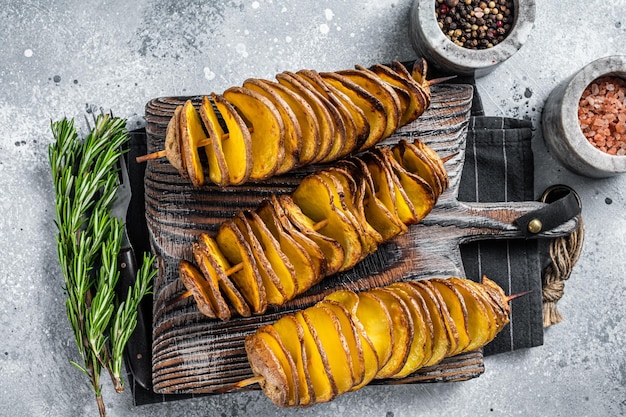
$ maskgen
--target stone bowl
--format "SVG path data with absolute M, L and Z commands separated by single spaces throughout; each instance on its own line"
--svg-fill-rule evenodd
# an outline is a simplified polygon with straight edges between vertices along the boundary
M 588 141 L 581 130 L 578 118 L 578 108 L 580 97 L 587 86 L 600 77 L 609 76 L 616 76 L 626 79 L 626 55 L 615 55 L 598 59 L 590 63 L 554 88 L 547 99 L 542 112 L 542 129 L 544 140 L 549 151 L 554 157 L 570 170 L 578 174 L 593 178 L 603 178 L 613 176 L 626 171 L 626 156 L 613 156 L 598 149 Z
M 503 41 L 491 48 L 478 50 L 471 49 L 456 45 L 443 32 L 439 27 L 435 13 L 436 0 L 414 0 L 410 12 L 410 37 L 413 48 L 418 55 L 424 58 L 432 65 L 452 74 L 469 75 L 480 77 L 488 74 L 518 51 L 526 41 L 534 25 L 536 4 L 534 0 L 513 0 L 515 20 L 509 33 Z

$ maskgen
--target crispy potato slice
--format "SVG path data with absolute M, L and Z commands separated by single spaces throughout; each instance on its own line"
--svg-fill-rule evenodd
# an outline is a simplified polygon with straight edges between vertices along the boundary
M 395 198 L 395 205 L 399 217 L 402 222 L 407 225 L 418 223 L 421 219 L 418 214 L 413 202 L 409 197 L 402 183 L 398 174 L 398 169 L 394 169 L 392 164 L 395 163 L 402 171 L 403 169 L 393 157 L 393 155 L 388 147 L 380 147 L 369 150 L 371 153 L 376 156 L 387 173 L 390 182 L 393 188 L 393 195 Z M 388 153 L 384 153 L 383 149 L 389 151 Z
M 201 313 L 208 317 L 213 318 L 218 317 L 210 301 L 210 290 L 207 281 L 199 269 L 193 264 L 185 260 L 181 260 L 179 263 L 178 268 L 179 275 L 185 287 L 190 291 L 194 298 L 197 306 Z
M 316 158 L 321 145 L 320 128 L 314 111 L 310 104 L 302 97 L 283 85 L 279 83 L 267 80 L 258 80 L 273 90 L 282 97 L 294 113 L 302 132 L 302 139 L 299 154 L 299 165 L 309 164 Z
M 316 154 L 310 162 L 311 163 L 319 162 L 326 157 L 330 151 L 335 135 L 335 126 L 333 116 L 329 113 L 328 109 L 314 92 L 308 89 L 297 79 L 288 72 L 284 72 L 276 75 L 278 82 L 298 95 L 308 103 L 315 115 L 319 129 L 319 138 L 320 142 Z
M 445 332 L 449 341 L 448 350 L 445 356 L 451 356 L 452 352 L 457 352 L 459 341 L 459 333 L 454 320 L 446 303 L 438 289 L 428 280 L 422 280 L 417 283 L 429 289 L 431 298 L 436 301 L 443 320 Z
M 307 82 L 329 101 L 328 102 L 336 109 L 341 118 L 344 129 L 343 143 L 334 143 L 330 153 L 322 162 L 330 162 L 345 156 L 357 148 L 357 143 L 360 145 L 366 138 L 363 133 L 369 131 L 369 126 L 362 111 L 351 102 L 347 96 L 323 80 L 317 72 L 310 70 L 301 70 L 296 73 L 301 77 L 306 78 Z M 355 120 L 355 115 L 360 118 Z
M 333 399 L 337 396 L 337 388 L 332 375 L 328 371 L 330 368 L 326 358 L 321 353 L 306 321 L 303 315 L 303 311 L 297 311 L 294 317 L 303 329 L 303 339 L 305 352 L 307 360 L 307 370 L 308 370 L 315 397 L 316 403 L 327 402 Z
M 338 290 L 326 296 L 321 303 L 336 303 L 344 307 L 348 312 L 353 323 L 363 350 L 363 355 L 365 370 L 363 380 L 352 388 L 352 391 L 359 389 L 373 380 L 380 366 L 378 354 L 372 341 L 368 335 L 363 325 L 359 320 L 357 314 L 357 309 L 359 302 L 359 297 L 355 292 L 348 290 Z
M 385 138 L 385 134 L 387 125 L 387 117 L 384 106 L 376 97 L 349 79 L 336 73 L 329 72 L 320 74 L 326 81 L 348 96 L 352 102 L 356 104 L 364 113 L 367 119 L 370 128 L 368 138 L 358 150 L 358 152 L 373 146 Z
M 308 359 L 306 355 L 306 350 L 304 346 L 304 331 L 299 323 L 294 316 L 288 315 L 282 317 L 272 325 L 278 334 L 283 345 L 293 359 L 297 373 L 298 387 L 298 406 L 304 406 L 315 403 L 315 393 L 311 381 L 307 365 Z
M 420 293 L 427 308 L 433 328 L 433 343 L 430 358 L 421 366 L 430 366 L 438 363 L 447 356 L 448 351 L 452 350 L 451 346 L 453 343 L 449 335 L 441 307 L 439 298 L 434 295 L 434 291 L 428 286 L 421 281 L 413 281 L 409 283 Z
M 212 182 L 220 186 L 225 186 L 230 184 L 230 176 L 222 145 L 225 133 L 220 124 L 212 104 L 207 96 L 203 96 L 199 112 L 210 139 L 210 143 L 204 147 L 207 157 L 209 176 Z
M 282 164 L 284 156 L 284 138 L 285 134 L 284 125 L 279 112 L 270 100 L 258 93 L 242 87 L 231 87 L 223 93 L 224 98 L 235 106 L 246 122 L 252 128 L 251 137 L 251 144 L 252 168 L 250 174 L 250 178 L 255 180 L 269 178 Z
M 416 86 L 421 97 L 421 101 L 424 105 L 422 112 L 428 105 L 430 101 L 430 84 L 426 79 L 426 60 L 415 60 L 411 72 L 405 67 L 405 65 L 396 60 L 391 61 L 391 67 L 396 73 Z
M 416 222 L 416 215 L 410 201 L 401 194 L 396 193 L 404 190 L 397 186 L 395 175 L 390 167 L 380 155 L 372 150 L 370 150 L 359 156 L 366 164 L 372 178 L 373 183 L 375 186 L 375 195 L 396 218 L 400 222 L 406 225 L 412 224 Z
M 249 317 L 251 313 L 250 309 L 242 295 L 227 275 L 225 274 L 231 267 L 227 260 L 221 252 L 215 240 L 206 233 L 201 233 L 198 237 L 196 242 L 200 248 L 211 260 L 215 262 L 214 266 L 217 276 L 220 290 L 225 298 L 238 314 L 244 317 Z
M 507 297 L 502 288 L 496 284 L 496 283 L 485 276 L 482 276 L 481 287 L 485 294 L 489 295 L 493 300 L 494 309 L 499 312 L 500 321 L 499 324 L 500 329 L 505 326 L 509 322 L 511 310 Z
M 431 162 L 435 172 L 437 176 L 440 180 L 442 187 L 442 192 L 449 187 L 449 178 L 442 159 L 432 148 L 419 140 L 417 140 L 412 143 L 415 145 L 426 155 Z
M 392 354 L 394 347 L 394 330 L 389 312 L 380 298 L 366 291 L 358 294 L 359 301 L 357 305 L 355 314 L 359 322 L 362 324 L 364 332 L 371 341 L 377 356 L 379 364 L 379 369 L 385 366 Z
M 321 250 L 324 255 L 326 263 L 326 267 L 325 271 L 326 275 L 331 275 L 339 271 L 344 262 L 345 252 L 341 244 L 332 238 L 316 231 L 314 227 L 315 222 L 302 213 L 301 209 L 290 196 L 285 195 L 281 195 L 278 200 L 282 209 L 290 223 L 294 225 L 298 230 L 317 245 Z
M 364 182 L 360 180 L 358 187 L 349 170 L 344 167 L 339 166 L 335 166 L 327 169 L 323 174 L 331 176 L 339 182 L 343 191 L 343 200 L 348 211 L 353 216 L 353 221 L 359 230 L 363 252 L 363 258 L 369 254 L 375 252 L 382 241 L 380 234 L 366 221 L 363 206 L 364 186 Z
M 379 370 L 375 378 L 382 379 L 391 377 L 401 370 L 406 362 L 412 342 L 414 330 L 414 325 L 412 317 L 408 308 L 404 300 L 392 291 L 385 288 L 373 288 L 367 292 L 374 295 L 380 299 L 387 310 L 391 319 L 392 329 L 392 343 L 393 347 L 391 355 L 388 361 Z
M 273 305 L 281 305 L 294 296 L 293 283 L 291 285 L 291 291 L 284 287 L 267 256 L 262 245 L 253 232 L 243 212 L 238 212 L 233 219 L 234 224 L 238 227 L 240 232 L 251 249 L 251 253 L 254 258 L 258 273 L 261 278 L 262 283 L 266 293 L 267 303 Z
M 376 194 L 377 188 L 366 164 L 359 158 L 350 158 L 349 161 L 354 163 L 357 169 L 357 174 L 365 183 L 364 190 L 363 205 L 366 221 L 382 236 L 383 241 L 387 241 L 401 234 L 405 233 L 408 229 L 407 225 L 401 222 L 395 213 L 390 210 L 379 199 Z
M 351 268 L 360 261 L 362 252 L 358 231 L 344 213 L 340 202 L 336 200 L 338 193 L 334 192 L 319 174 L 310 174 L 302 180 L 291 196 L 293 200 L 300 208 L 303 214 L 317 224 L 325 220 L 326 222 L 322 228 L 317 227 L 318 232 L 333 239 L 339 243 L 343 249 L 344 258 L 339 270 L 343 271 Z
M 276 169 L 276 174 L 281 174 L 289 171 L 299 164 L 300 156 L 300 149 L 302 145 L 302 131 L 296 115 L 283 96 L 268 84 L 256 79 L 249 79 L 243 82 L 243 87 L 258 92 L 270 100 L 275 106 L 279 113 L 284 124 L 285 133 L 283 142 L 284 146 L 284 156 L 282 164 Z
M 362 383 L 366 375 L 366 368 L 365 356 L 361 340 L 355 324 L 349 311 L 344 305 L 332 300 L 323 300 L 316 305 L 330 310 L 336 315 L 339 322 L 342 334 L 346 341 L 348 350 L 349 358 L 348 362 L 350 367 L 353 379 L 353 386 Z M 366 366 L 373 366 L 377 368 L 377 362 L 368 362 Z M 371 355 L 368 359 L 375 358 L 375 353 L 371 349 Z M 374 373 L 372 371 L 372 379 Z
M 245 338 L 244 345 L 251 368 L 254 375 L 259 375 L 263 377 L 260 385 L 265 395 L 277 406 L 282 407 L 292 405 L 293 388 L 292 390 L 294 369 L 290 369 L 285 367 L 288 362 L 285 352 L 281 347 L 278 342 L 271 334 L 260 330 Z
M 314 284 L 320 281 L 327 273 L 327 261 L 324 253 L 318 244 L 307 236 L 298 230 L 289 219 L 277 197 L 273 195 L 268 203 L 271 210 L 268 207 L 267 211 L 273 213 L 284 231 L 298 244 L 306 251 L 311 260 L 311 264 L 314 269 Z M 265 220 L 266 219 L 264 206 L 263 203 L 258 211 L 259 215 Z
M 440 178 L 437 174 L 431 161 L 418 147 L 411 143 L 402 139 L 392 150 L 394 157 L 406 170 L 419 176 L 429 184 L 434 192 L 435 201 L 443 191 L 443 185 Z
M 256 264 L 250 247 L 245 240 L 242 234 L 232 220 L 223 223 L 220 227 L 215 238 L 220 250 L 232 266 L 241 265 L 238 269 L 229 276 L 241 292 L 246 302 L 250 307 L 252 312 L 256 314 L 260 314 L 264 312 L 267 306 L 267 299 L 264 286 Z
M 191 100 L 187 100 L 184 105 L 181 115 L 180 121 L 181 127 L 181 144 L 182 156 L 185 161 L 184 163 L 190 180 L 195 187 L 201 187 L 204 183 L 204 173 L 198 150 L 199 150 L 199 142 L 207 138 L 203 128 L 201 119 L 196 109 L 192 104 Z
M 338 74 L 344 76 L 378 98 L 385 109 L 387 117 L 387 123 L 385 131 L 383 135 L 384 138 L 388 137 L 398 129 L 401 115 L 400 110 L 401 103 L 399 97 L 391 87 L 377 76 L 370 72 L 356 69 L 346 70 L 338 71 Z
M 411 207 L 415 216 L 415 222 L 421 221 L 433 208 L 435 204 L 435 196 L 431 186 L 419 176 L 408 171 L 395 159 L 391 150 L 386 147 L 376 148 L 382 153 L 398 180 L 404 196 L 410 201 Z
M 409 107 L 410 103 L 411 97 L 407 89 L 398 86 L 391 83 L 383 77 L 370 69 L 360 65 L 355 65 L 355 69 L 366 72 L 377 78 L 386 85 L 393 90 L 395 94 L 398 99 L 398 128 L 403 126 L 403 119 Z
M 342 112 L 343 108 L 338 106 L 339 103 L 326 91 L 318 86 L 303 74 L 299 73 L 287 73 L 299 82 L 308 90 L 318 98 L 327 109 L 331 117 L 334 128 L 334 135 L 331 142 L 329 151 L 326 156 L 319 161 L 322 163 L 333 161 L 341 156 L 341 153 L 345 146 L 348 127 L 346 127 L 346 121 Z M 355 127 L 352 132 L 354 134 Z
M 496 319 L 495 315 L 488 307 L 488 301 L 484 298 L 483 294 L 470 285 L 467 285 L 466 279 L 452 277 L 450 279 L 463 297 L 467 311 L 467 329 L 470 336 L 470 342 L 464 350 L 469 351 L 476 349 L 485 345 L 494 338 L 497 333 Z
M 467 329 L 467 310 L 463 296 L 459 292 L 454 285 L 443 279 L 432 279 L 428 282 L 438 291 L 446 305 L 451 317 L 454 322 L 458 337 L 458 343 L 456 349 L 449 353 L 449 356 L 453 356 L 465 350 L 470 343 L 470 335 Z
M 286 230 L 282 226 L 272 205 L 267 201 L 261 205 L 257 211 L 251 214 L 256 224 L 262 224 L 272 235 L 278 242 L 281 251 L 288 259 L 293 267 L 297 291 L 298 294 L 302 293 L 319 281 L 320 275 L 324 269 L 322 263 L 324 256 L 318 246 L 294 229 L 294 233 L 300 235 L 295 238 Z M 306 240 L 304 244 L 309 246 L 313 252 L 315 259 L 312 258 L 310 251 L 305 248 L 298 240 L 302 242 Z
M 188 178 L 188 175 L 185 164 L 185 160 L 182 154 L 181 133 L 181 125 L 180 123 L 183 106 L 177 106 L 172 117 L 168 123 L 166 130 L 165 146 L 166 156 L 171 165 L 177 170 L 182 177 Z
M 285 347 L 279 334 L 272 325 L 265 325 L 258 329 L 257 334 L 265 340 L 269 348 L 273 350 L 274 354 L 281 364 L 287 378 L 288 399 L 287 404 L 289 406 L 297 406 L 299 401 L 298 393 L 299 391 L 299 381 L 296 364 L 289 352 Z
M 403 378 L 414 372 L 421 367 L 424 362 L 427 361 L 432 353 L 433 333 L 433 329 L 428 310 L 420 293 L 415 290 L 411 285 L 405 282 L 397 282 L 390 285 L 388 288 L 393 291 L 404 301 L 408 308 L 414 323 L 414 332 L 406 362 L 402 368 L 391 377 L 396 378 Z
M 229 185 L 238 185 L 244 183 L 249 179 L 252 169 L 252 139 L 248 128 L 242 118 L 232 105 L 221 95 L 213 94 L 211 96 L 228 130 L 229 137 L 221 142 L 229 177 Z
M 260 244 L 262 249 L 270 263 L 287 295 L 287 300 L 291 299 L 299 292 L 295 269 L 291 261 L 282 250 L 278 241 L 274 237 L 257 214 L 251 211 L 244 212 L 247 223 Z
M 193 245 L 193 253 L 196 263 L 200 268 L 205 279 L 204 285 L 206 300 L 210 303 L 215 314 L 219 319 L 224 320 L 230 319 L 231 315 L 230 309 L 222 295 L 219 288 L 219 274 L 224 272 L 221 269 L 202 248 L 196 241 Z
M 408 228 L 406 224 L 401 222 L 395 210 L 394 201 L 389 194 L 382 196 L 388 200 L 386 205 L 378 196 L 378 191 L 381 186 L 385 187 L 386 183 L 378 184 L 375 182 L 369 167 L 361 158 L 355 158 L 348 159 L 358 167 L 358 171 L 365 182 L 364 210 L 367 221 L 382 236 L 384 241 L 386 241 L 406 232 Z M 390 210 L 387 205 L 392 207 Z M 386 179 L 383 175 L 381 178 Z
M 348 345 L 340 324 L 339 320 L 333 311 L 323 306 L 317 305 L 306 309 L 302 313 L 305 320 L 321 354 L 325 357 L 328 364 L 327 373 L 332 376 L 337 388 L 337 395 L 344 393 L 351 389 L 354 384 L 354 377 L 352 373 L 352 368 L 350 364 L 350 354 Z
M 376 64 L 369 68 L 374 72 L 382 79 L 391 85 L 406 91 L 410 98 L 408 106 L 402 116 L 400 122 L 400 126 L 403 126 L 417 119 L 424 111 L 427 105 L 424 93 L 419 85 L 410 79 L 408 79 L 398 73 L 390 67 L 380 64 Z

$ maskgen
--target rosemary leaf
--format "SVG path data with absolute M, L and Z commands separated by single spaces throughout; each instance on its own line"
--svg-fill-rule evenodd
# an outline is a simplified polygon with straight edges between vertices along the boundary
M 111 215 L 111 209 L 116 199 L 118 175 L 117 162 L 122 154 L 121 150 L 128 139 L 125 120 L 102 115 L 96 118 L 95 125 L 83 140 L 79 140 L 73 120 L 64 119 L 50 124 L 55 141 L 49 146 L 49 160 L 55 191 L 55 223 L 57 227 L 57 250 L 67 296 L 66 303 L 67 315 L 82 363 L 70 362 L 88 376 L 95 394 L 101 416 L 106 414 L 101 394 L 100 375 L 103 368 L 108 371 L 118 392 L 124 388 L 120 376 L 124 348 L 136 325 L 137 309 L 142 297 L 150 291 L 150 283 L 156 271 L 152 269 L 154 262 L 154 257 L 145 255 L 134 287 L 129 292 L 126 300 L 117 300 L 115 289 L 120 273 L 117 262 L 122 242 L 123 223 Z

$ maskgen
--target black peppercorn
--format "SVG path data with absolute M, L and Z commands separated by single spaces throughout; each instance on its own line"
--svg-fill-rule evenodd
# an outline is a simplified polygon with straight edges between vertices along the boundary
M 503 41 L 510 31 L 514 8 L 513 0 L 434 0 L 436 5 L 436 14 L 439 26 L 444 34 L 454 43 L 460 46 L 471 49 L 484 49 L 493 47 Z

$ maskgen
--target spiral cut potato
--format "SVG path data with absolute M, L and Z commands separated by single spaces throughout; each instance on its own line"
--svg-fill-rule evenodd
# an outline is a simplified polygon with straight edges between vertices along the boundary
M 442 161 L 434 151 L 418 139 L 412 143 L 402 140 L 392 148 L 380 146 L 340 161 L 333 166 L 306 176 L 291 195 L 274 196 L 264 201 L 256 210 L 240 211 L 230 220 L 223 223 L 214 237 L 202 233 L 193 245 L 194 263 L 184 260 L 179 262 L 179 275 L 186 288 L 194 297 L 199 310 L 208 317 L 228 320 L 233 313 L 243 316 L 263 313 L 269 305 L 281 305 L 310 288 L 326 276 L 352 268 L 369 254 L 377 250 L 379 244 L 406 232 L 409 225 L 421 221 L 433 208 L 439 196 L 448 186 L 448 177 Z
M 213 93 L 203 98 L 198 111 L 189 99 L 183 106 L 177 107 L 167 127 L 164 151 L 153 154 L 160 156 L 164 154 L 175 168 L 195 186 L 200 187 L 205 183 L 205 164 L 211 182 L 220 186 L 238 185 L 250 180 L 261 180 L 309 164 L 330 162 L 370 148 L 422 114 L 430 103 L 430 84 L 426 79 L 426 61 L 418 60 L 410 73 L 401 63 L 394 61 L 391 66 L 375 65 L 370 68 L 356 66 L 354 70 L 320 73 L 309 70 L 276 74 L 276 81 L 248 78 L 241 87 L 232 87 L 220 94 Z M 206 158 L 200 156 L 202 151 Z
M 258 382 L 269 399 L 280 407 L 305 406 L 328 401 L 345 392 L 357 390 L 375 379 L 402 378 L 425 366 L 433 365 L 448 357 L 479 348 L 490 342 L 509 321 L 509 299 L 498 285 L 485 277 L 481 284 L 465 279 L 453 277 L 445 279 L 435 279 L 394 283 L 388 286 L 358 293 L 347 290 L 337 291 L 313 306 L 281 318 L 273 324 L 263 326 L 245 339 L 245 347 L 251 368 L 256 377 L 247 382 Z

